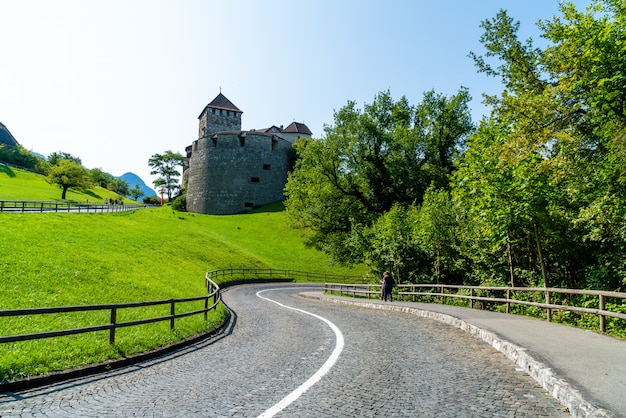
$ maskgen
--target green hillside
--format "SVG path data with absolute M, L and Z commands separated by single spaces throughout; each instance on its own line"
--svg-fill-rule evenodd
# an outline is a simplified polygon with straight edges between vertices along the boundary
M 56 185 L 51 184 L 47 182 L 44 176 L 31 172 L 14 168 L 0 164 L 0 200 L 37 200 L 52 201 L 61 200 L 61 189 Z M 116 193 L 101 187 L 96 186 L 91 189 L 80 191 L 69 189 L 67 193 L 67 200 L 85 202 L 85 201 L 100 202 L 108 198 L 116 199 L 120 197 Z M 130 199 L 125 201 L 132 202 Z
M 177 212 L 166 206 L 161 208 L 112 213 L 6 213 L 0 214 L 0 309 L 30 308 L 52 306 L 112 303 L 187 297 L 205 294 L 204 277 L 208 270 L 232 267 L 272 268 L 354 275 L 363 275 L 364 267 L 342 268 L 332 265 L 326 255 L 303 245 L 303 231 L 290 229 L 285 224 L 284 213 L 275 207 L 246 215 L 214 216 Z M 210 316 L 208 322 L 196 317 L 185 319 L 172 331 L 163 323 L 127 328 L 119 331 L 115 346 L 110 346 L 104 332 L 20 343 L 0 344 L 0 381 L 98 362 L 147 350 L 211 328 L 223 318 L 223 309 Z M 61 191 L 47 183 L 42 176 L 14 169 L 0 169 L 0 199 L 26 200 L 57 199 Z M 0 318 L 0 336 L 83 326 L 89 318 L 67 315 L 31 317 L 27 320 Z M 83 193 L 73 192 L 70 198 L 82 201 L 109 197 L 105 189 L 96 189 Z

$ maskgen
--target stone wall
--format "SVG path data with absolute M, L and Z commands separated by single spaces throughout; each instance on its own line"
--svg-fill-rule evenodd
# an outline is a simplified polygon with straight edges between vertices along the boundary
M 199 121 L 199 133 L 198 137 L 201 138 L 208 136 L 216 132 L 241 130 L 241 113 L 239 112 L 232 111 L 207 107 L 200 116 Z
M 292 169 L 294 158 L 294 150 L 289 142 L 277 136 L 258 132 L 222 132 L 193 141 L 186 178 L 188 184 L 186 198 L 188 211 L 209 214 L 230 214 L 246 212 L 256 207 L 284 199 L 283 193 L 288 173 Z

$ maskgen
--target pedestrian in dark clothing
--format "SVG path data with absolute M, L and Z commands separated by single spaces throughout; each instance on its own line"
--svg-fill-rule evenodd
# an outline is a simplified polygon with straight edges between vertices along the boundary
M 388 298 L 391 303 L 392 301 L 392 289 L 394 284 L 394 280 L 391 275 L 389 271 L 385 271 L 383 275 L 382 282 L 382 300 L 386 302 L 387 298 Z

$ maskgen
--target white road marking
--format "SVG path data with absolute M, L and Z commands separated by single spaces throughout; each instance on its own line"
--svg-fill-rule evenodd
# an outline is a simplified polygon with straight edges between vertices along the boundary
M 258 297 L 288 309 L 300 312 L 314 317 L 326 323 L 333 331 L 336 337 L 336 346 L 328 359 L 317 372 L 301 385 L 273 406 L 260 415 L 259 418 L 269 418 L 281 411 L 297 399 L 321 379 L 324 375 L 328 373 L 337 360 L 343 349 L 344 345 L 344 338 L 339 328 L 327 319 L 307 311 L 285 305 L 261 295 L 261 293 L 271 290 L 280 290 L 278 289 L 267 289 L 255 293 Z

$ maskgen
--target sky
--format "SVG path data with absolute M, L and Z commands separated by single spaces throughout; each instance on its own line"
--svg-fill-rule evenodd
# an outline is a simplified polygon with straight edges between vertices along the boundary
M 480 23 L 504 9 L 520 23 L 520 39 L 530 38 L 542 45 L 536 22 L 559 14 L 558 0 L 343 0 L 237 0 L 0 0 L 0 120 L 24 148 L 47 156 L 58 150 L 79 157 L 86 168 L 99 168 L 116 176 L 132 171 L 153 187 L 148 160 L 152 155 L 170 150 L 181 153 L 198 137 L 198 116 L 206 105 L 221 92 L 242 111 L 242 130 L 288 125 L 294 121 L 305 123 L 317 138 L 323 137 L 325 125 L 333 125 L 333 114 L 352 100 L 360 107 L 373 101 L 378 92 L 388 90 L 395 101 L 404 95 L 414 105 L 420 103 L 426 90 L 453 96 L 462 85 L 470 90 L 472 115 L 476 123 L 489 111 L 482 103 L 482 93 L 496 94 L 502 90 L 498 80 L 478 73 L 468 53 L 483 54 Z M 577 0 L 573 2 L 582 10 L 592 0 Z

